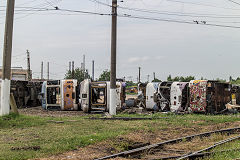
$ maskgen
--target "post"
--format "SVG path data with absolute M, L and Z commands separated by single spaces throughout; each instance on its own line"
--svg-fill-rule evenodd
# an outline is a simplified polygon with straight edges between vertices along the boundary
M 71 62 L 69 62 L 69 71 L 71 74 Z
M 43 77 L 43 62 L 41 62 L 41 80 L 45 79 Z
M 50 65 L 48 61 L 47 66 L 47 78 L 49 81 L 50 77 L 50 67 L 49 69 Z
M 13 28 L 14 14 L 14 10 L 15 0 L 7 0 L 6 18 L 5 27 L 4 43 L 3 56 L 2 78 L 1 89 L 1 101 L 0 112 L 0 116 L 9 114 L 10 110 L 10 87 L 11 69 L 11 64 L 12 50 L 12 46 Z
M 150 75 L 147 75 L 147 82 L 149 82 Z
M 76 78 L 75 77 L 75 72 L 74 65 L 74 61 L 72 61 L 72 79 Z
M 31 81 L 32 79 L 31 69 L 30 64 L 30 54 L 28 50 L 27 51 L 27 65 L 28 77 L 28 81 Z
M 117 39 L 117 0 L 112 0 L 112 24 L 111 41 L 111 67 L 110 84 L 110 100 L 109 111 L 110 115 L 116 115 L 116 100 L 117 96 L 116 89 L 116 57 Z
M 155 74 L 155 72 L 153 72 L 154 81 L 156 79 Z
M 85 53 L 83 56 L 83 69 L 84 79 L 88 78 L 87 77 L 86 74 L 86 70 L 85 57 Z
M 94 71 L 95 67 L 94 69 L 94 63 L 95 63 L 93 59 L 92 64 L 92 79 L 94 82 Z
M 83 55 L 83 69 L 84 73 L 86 68 L 85 67 L 85 55 Z
M 138 83 L 141 83 L 141 67 L 138 68 L 139 70 Z

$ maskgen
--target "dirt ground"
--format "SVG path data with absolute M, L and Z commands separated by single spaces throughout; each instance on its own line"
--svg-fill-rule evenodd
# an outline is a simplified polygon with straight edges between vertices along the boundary
M 125 135 L 119 136 L 115 139 L 109 140 L 92 145 L 72 151 L 57 155 L 52 156 L 47 158 L 37 159 L 40 160 L 49 160 L 47 159 L 54 160 L 70 160 L 68 159 L 75 160 L 79 159 L 82 160 L 90 160 L 102 157 L 116 153 L 120 152 L 116 146 L 120 144 L 124 144 L 125 142 L 129 144 L 145 144 L 153 144 L 161 142 L 172 139 L 203 132 L 210 131 L 227 128 L 238 127 L 240 126 L 240 122 L 235 122 L 231 123 L 225 123 L 209 126 L 196 126 L 189 128 L 182 128 L 178 127 L 163 129 L 157 132 L 135 132 Z M 161 157 L 181 155 L 184 153 L 190 153 L 188 152 L 201 149 L 213 144 L 219 140 L 225 139 L 230 137 L 223 135 L 214 135 L 209 138 L 208 137 L 203 139 L 197 138 L 190 142 L 185 142 L 180 144 L 172 145 L 167 145 L 159 150 L 155 151 L 156 153 L 149 155 L 142 156 L 141 159 L 147 159 L 145 160 L 153 159 Z M 126 158 L 115 158 L 115 160 L 123 160 Z M 128 160 L 135 158 L 127 158 Z M 204 141 L 204 143 L 201 142 Z
M 34 115 L 44 117 L 66 117 L 81 116 L 90 115 L 88 114 L 87 114 L 81 111 L 56 111 L 44 110 L 40 105 L 39 107 L 25 108 L 19 109 L 19 113 L 21 114 L 28 115 Z

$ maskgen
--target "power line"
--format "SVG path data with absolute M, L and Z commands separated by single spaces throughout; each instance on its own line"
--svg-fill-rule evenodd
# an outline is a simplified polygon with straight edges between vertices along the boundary
M 101 15 L 106 15 L 110 16 L 113 14 L 109 14 L 96 12 L 85 11 L 77 10 L 63 9 L 58 8 L 57 10 L 66 12 L 70 12 L 79 13 L 88 14 Z
M 233 0 L 227 0 L 238 5 L 240 5 L 240 3 Z
M 180 23 L 191 24 L 195 24 L 211 26 L 221 27 L 230 28 L 240 28 L 240 26 L 225 25 L 217 24 L 210 24 L 206 22 L 208 21 L 193 21 L 181 20 L 171 19 L 157 18 L 151 17 L 137 16 L 126 14 L 122 14 L 124 15 L 117 15 L 120 17 L 131 18 L 140 19 L 151 20 L 160 21 L 171 22 Z M 102 15 L 110 16 L 113 14 L 108 14 L 104 13 L 94 12 L 79 10 L 63 9 L 56 7 L 55 9 L 41 8 L 42 9 L 46 9 L 43 11 L 61 11 L 65 12 L 80 13 L 85 14 Z M 36 11 L 38 10 L 33 10 Z M 42 11 L 44 10 L 39 10 Z
M 223 7 L 213 5 L 198 3 L 192 2 L 188 2 L 176 0 L 165 0 L 171 2 L 186 4 L 195 5 L 210 7 L 218 8 L 222 9 L 233 10 L 240 10 L 240 9 L 233 8 Z
M 147 9 L 133 8 L 118 6 L 118 8 L 127 10 L 140 12 L 151 13 L 164 15 L 177 16 L 192 17 L 196 17 L 213 18 L 240 18 L 240 15 L 225 15 L 209 14 L 204 14 L 192 13 L 188 13 L 172 12 L 167 11 L 151 10 Z M 89 1 L 101 4 L 102 5 L 108 6 L 111 7 L 111 5 L 101 2 L 97 0 L 89 0 Z
M 223 25 L 217 24 L 210 24 L 202 22 L 195 21 L 191 22 L 189 21 L 185 21 L 170 19 L 155 18 L 149 17 L 136 16 L 132 15 L 118 15 L 119 17 L 132 18 L 139 19 L 152 20 L 156 21 L 171 22 L 177 23 L 188 24 L 196 24 L 200 25 L 213 26 L 217 27 L 232 28 L 240 29 L 240 26 Z
M 155 10 L 149 10 L 145 9 L 133 8 L 123 7 L 119 6 L 119 8 L 128 10 L 133 11 L 141 12 L 150 13 L 165 15 L 176 16 L 190 17 L 194 17 L 209 18 L 240 18 L 240 15 L 237 16 L 233 15 L 214 15 L 216 16 L 212 15 L 201 15 L 194 13 L 195 14 L 180 13 L 166 12 L 162 12 Z

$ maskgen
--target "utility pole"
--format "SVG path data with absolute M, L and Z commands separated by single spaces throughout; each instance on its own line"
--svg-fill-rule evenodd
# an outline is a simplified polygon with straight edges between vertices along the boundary
M 86 77 L 88 80 L 89 76 L 88 78 L 89 73 L 88 75 L 88 69 L 86 69 L 85 79 Z
M 49 69 L 50 65 L 49 67 L 49 62 L 47 62 L 47 78 L 49 81 L 50 77 L 50 67 Z
M 155 72 L 153 72 L 154 81 L 156 79 L 155 74 Z
M 83 56 L 83 69 L 84 79 L 86 79 L 87 75 L 86 77 L 86 72 L 85 59 L 85 53 Z
M 138 68 L 139 70 L 138 83 L 141 83 L 141 67 Z
M 94 69 L 94 63 L 95 63 L 93 59 L 92 64 L 92 79 L 94 82 L 94 71 L 95 67 Z
M 111 40 L 111 67 L 110 84 L 110 102 L 109 111 L 110 115 L 116 115 L 116 95 L 117 97 L 116 88 L 116 58 L 117 40 L 117 0 L 112 0 L 112 23 Z
M 69 62 L 69 71 L 71 74 L 71 62 Z
M 85 55 L 83 55 L 83 69 L 84 73 L 86 68 L 85 67 Z
M 76 78 L 75 77 L 75 72 L 74 65 L 74 61 L 72 61 L 72 79 Z
M 14 12 L 15 0 L 8 0 L 7 3 L 6 15 L 5 30 L 4 40 L 3 59 L 2 75 L 1 92 L 1 101 L 0 112 L 0 116 L 4 115 L 8 115 L 10 111 L 10 86 L 11 80 L 10 82 L 11 74 L 11 68 L 12 48 L 12 44 L 13 30 Z
M 41 62 L 41 80 L 45 79 L 43 77 L 43 62 Z
M 147 82 L 149 82 L 150 75 L 147 75 Z
M 28 50 L 27 51 L 27 65 L 28 77 L 28 81 L 31 81 L 32 79 L 32 77 L 30 65 L 30 54 Z

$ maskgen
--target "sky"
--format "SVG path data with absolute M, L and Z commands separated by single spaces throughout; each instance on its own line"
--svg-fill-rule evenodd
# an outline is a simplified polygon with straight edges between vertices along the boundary
M 240 26 L 240 5 L 226 0 L 123 0 L 123 2 L 119 1 L 118 15 L 132 15 L 129 17 L 118 17 L 117 60 L 117 77 L 120 78 L 126 77 L 126 79 L 136 81 L 138 74 L 138 66 L 142 69 L 141 77 L 142 81 L 146 81 L 149 74 L 152 81 L 154 71 L 157 79 L 166 80 L 168 75 L 177 76 L 186 76 L 190 75 L 195 76 L 197 80 L 202 77 L 209 79 L 217 79 L 215 78 L 228 79 L 230 75 L 234 78 L 239 77 L 240 57 L 240 47 L 239 43 L 240 37 L 240 28 L 234 28 L 210 26 L 206 25 L 180 23 L 161 21 L 152 19 L 159 19 L 185 21 L 193 23 L 193 21 L 206 21 L 207 24 L 215 24 L 236 26 Z M 47 62 L 50 62 L 50 79 L 62 79 L 68 69 L 69 61 L 75 61 L 75 67 L 80 67 L 83 60 L 83 55 L 86 54 L 86 68 L 92 73 L 91 62 L 95 60 L 95 75 L 96 79 L 100 75 L 102 71 L 110 68 L 111 36 L 111 16 L 106 16 L 58 11 L 33 11 L 22 7 L 46 8 L 53 9 L 55 5 L 61 9 L 76 10 L 110 14 L 112 9 L 109 6 L 98 3 L 93 0 L 16 0 L 13 42 L 12 67 L 21 67 L 26 68 L 27 64 L 26 59 L 26 50 L 29 49 L 31 56 L 31 66 L 34 78 L 40 78 L 41 62 L 44 61 L 44 78 L 47 75 L 46 70 Z M 0 50 L 2 54 L 3 47 L 6 0 L 2 0 L 0 6 Z M 130 18 L 133 16 L 147 17 L 153 20 Z M 111 0 L 97 0 L 106 4 L 111 4 Z M 136 11 L 136 8 L 154 12 L 154 13 Z M 2 65 L 2 55 L 0 61 Z M 186 14 L 191 15 L 187 18 Z M 240 3 L 240 0 L 235 1 Z

